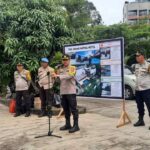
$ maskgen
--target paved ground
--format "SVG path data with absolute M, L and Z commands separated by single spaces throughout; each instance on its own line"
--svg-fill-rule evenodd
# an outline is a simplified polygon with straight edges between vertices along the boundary
M 124 127 L 117 129 L 116 126 L 120 116 L 121 110 L 121 102 L 115 101 L 108 101 L 92 99 L 91 100 L 87 99 L 81 100 L 80 98 L 79 104 L 87 107 L 87 113 L 80 115 L 80 125 L 81 131 L 74 134 L 70 134 L 66 131 L 67 132 L 60 132 L 58 128 L 64 124 L 64 119 L 57 120 L 54 116 L 52 119 L 52 127 L 54 130 L 54 134 L 62 136 L 62 140 L 54 137 L 48 137 L 37 139 L 33 137 L 47 133 L 48 124 L 47 126 L 48 119 L 46 117 L 42 118 L 38 118 L 36 115 L 32 115 L 30 118 L 26 118 L 23 116 L 17 118 L 13 118 L 13 116 L 8 113 L 8 108 L 0 104 L 0 150 L 150 150 L 150 131 L 148 130 L 148 126 L 150 123 L 148 116 L 146 115 L 145 119 L 146 123 L 146 127 L 134 128 L 132 124 L 124 126 Z M 127 101 L 127 111 L 131 118 L 134 123 L 136 120 L 136 107 L 134 101 Z

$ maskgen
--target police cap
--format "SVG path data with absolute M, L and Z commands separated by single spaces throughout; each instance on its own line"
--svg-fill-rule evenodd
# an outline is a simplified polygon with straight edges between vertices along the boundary
M 138 50 L 135 55 L 138 56 L 142 55 L 145 56 L 145 51 L 143 50 Z
M 62 56 L 62 60 L 70 60 L 70 56 L 66 54 Z

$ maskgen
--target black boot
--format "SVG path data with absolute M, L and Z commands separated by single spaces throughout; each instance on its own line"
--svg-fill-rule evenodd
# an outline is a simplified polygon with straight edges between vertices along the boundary
M 78 119 L 74 120 L 74 125 L 69 131 L 69 133 L 73 133 L 79 131 L 80 129 L 78 125 Z
M 29 117 L 31 115 L 30 112 L 26 112 L 25 117 Z
M 15 117 L 17 117 L 21 115 L 21 113 L 17 112 L 16 112 L 14 116 Z
M 59 129 L 62 131 L 71 129 L 70 119 L 66 119 L 66 124 Z
M 47 116 L 47 112 L 46 111 L 42 111 L 40 115 L 38 116 L 41 117 Z
M 143 116 L 139 116 L 139 120 L 134 124 L 134 127 L 145 126 L 144 119 L 143 121 Z

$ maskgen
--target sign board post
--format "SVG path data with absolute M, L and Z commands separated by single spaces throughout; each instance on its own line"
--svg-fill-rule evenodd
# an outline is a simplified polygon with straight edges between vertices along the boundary
M 121 116 L 119 120 L 118 125 L 116 127 L 118 128 L 130 123 L 131 123 L 131 121 L 126 111 L 125 104 L 125 99 L 123 99 L 122 110 Z

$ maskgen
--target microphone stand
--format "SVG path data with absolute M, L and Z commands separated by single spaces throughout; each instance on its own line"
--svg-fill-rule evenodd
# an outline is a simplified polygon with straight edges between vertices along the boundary
M 47 107 L 48 117 L 49 128 L 48 133 L 48 134 L 34 137 L 37 138 L 45 137 L 50 136 L 51 136 L 59 138 L 63 138 L 61 136 L 53 135 L 53 131 L 51 129 L 51 124 L 52 110 L 52 101 L 50 99 L 50 94 L 48 97 Z M 51 90 L 50 86 L 51 82 L 50 77 L 51 79 L 50 74 L 50 72 L 47 72 L 48 79 L 48 83 L 49 89 L 48 88 L 49 91 L 49 95 L 51 92 Z

